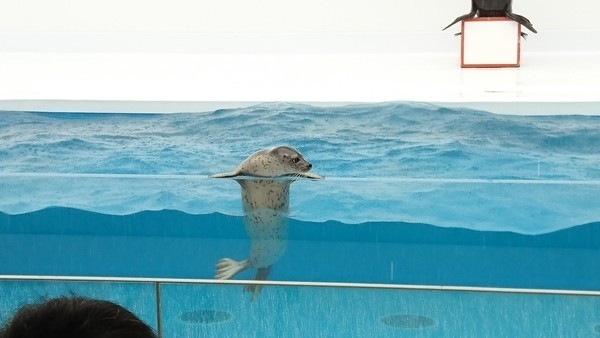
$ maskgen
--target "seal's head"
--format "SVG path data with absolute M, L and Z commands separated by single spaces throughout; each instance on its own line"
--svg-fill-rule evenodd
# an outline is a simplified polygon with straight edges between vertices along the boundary
M 278 177 L 287 176 L 302 177 L 316 179 L 323 179 L 320 175 L 308 172 L 313 166 L 303 158 L 302 154 L 293 148 L 286 146 L 280 146 L 273 148 L 265 149 L 257 152 L 251 155 L 238 166 L 234 171 L 227 173 L 223 173 L 209 176 L 213 178 L 221 178 L 241 176 L 270 177 Z
M 260 176 L 284 176 L 307 172 L 312 168 L 312 164 L 306 161 L 298 151 L 290 147 L 284 146 L 269 149 L 264 155 L 264 159 L 261 159 L 263 166 L 258 165 L 253 168 L 256 172 L 251 170 L 247 173 Z

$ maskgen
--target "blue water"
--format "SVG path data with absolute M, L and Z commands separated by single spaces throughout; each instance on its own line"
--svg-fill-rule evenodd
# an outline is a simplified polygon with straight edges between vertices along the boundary
M 368 222 L 356 226 L 337 222 L 306 222 L 292 219 L 290 223 L 289 243 L 286 253 L 275 265 L 270 277 L 274 280 L 373 283 L 391 283 L 425 285 L 453 285 L 498 287 L 597 290 L 600 280 L 600 267 L 597 263 L 600 245 L 600 223 L 593 223 L 547 234 L 534 236 L 505 232 L 486 232 L 455 228 L 442 228 L 424 224 Z M 20 215 L 0 214 L 0 234 L 3 244 L 0 248 L 0 274 L 191 278 L 213 279 L 216 261 L 223 257 L 246 258 L 250 245 L 241 217 L 218 214 L 191 215 L 176 211 L 149 211 L 123 216 L 97 214 L 75 209 L 53 208 Z M 246 271 L 236 279 L 251 279 L 255 271 Z
M 243 227 L 239 187 L 234 181 L 207 179 L 210 174 L 231 170 L 254 150 L 285 143 L 300 150 L 313 165 L 313 170 L 327 178 L 321 181 L 298 181 L 291 186 L 290 244 L 284 257 L 276 264 L 271 279 L 292 280 L 515 287 L 598 290 L 600 283 L 600 154 L 600 116 L 506 116 L 464 109 L 451 109 L 422 103 L 399 103 L 327 107 L 280 103 L 191 114 L 72 114 L 28 112 L 0 112 L 0 274 L 26 274 L 213 278 L 215 261 L 223 257 L 245 258 L 250 244 Z M 238 278 L 251 278 L 251 272 Z

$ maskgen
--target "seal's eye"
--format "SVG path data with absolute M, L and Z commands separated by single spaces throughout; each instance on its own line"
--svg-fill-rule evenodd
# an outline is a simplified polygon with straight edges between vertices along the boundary
M 292 159 L 293 164 L 294 163 L 298 163 L 299 162 L 299 158 L 297 157 L 296 157 Z

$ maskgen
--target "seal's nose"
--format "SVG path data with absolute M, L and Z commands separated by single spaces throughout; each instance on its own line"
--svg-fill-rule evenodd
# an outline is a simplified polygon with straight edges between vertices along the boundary
M 308 167 L 309 169 L 312 168 L 312 164 L 310 163 L 308 163 Z

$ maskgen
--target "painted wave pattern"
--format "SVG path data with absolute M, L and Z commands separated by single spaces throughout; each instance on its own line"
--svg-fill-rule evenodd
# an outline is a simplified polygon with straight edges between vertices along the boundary
M 329 178 L 324 181 L 295 183 L 292 192 L 293 217 L 313 221 L 336 220 L 351 223 L 374 221 L 424 222 L 441 226 L 454 226 L 485 230 L 507 230 L 529 233 L 545 232 L 600 220 L 599 184 L 486 184 L 485 180 L 521 180 L 525 182 L 596 181 L 600 179 L 600 116 L 509 116 L 416 103 L 398 103 L 321 107 L 300 104 L 272 103 L 243 108 L 188 114 L 80 114 L 0 112 L 0 176 L 4 188 L 0 195 L 0 211 L 14 214 L 37 210 L 50 206 L 65 206 L 113 214 L 124 214 L 147 210 L 175 209 L 194 214 L 213 213 L 240 214 L 239 187 L 233 182 L 205 179 L 211 174 L 230 170 L 251 153 L 265 147 L 288 144 L 302 151 L 318 173 Z M 169 175 L 168 179 L 139 177 L 135 175 Z M 78 177 L 79 174 L 106 174 L 110 177 Z M 50 173 L 66 176 L 46 176 Z
M 322 108 L 306 105 L 266 104 L 245 108 L 193 114 L 102 114 L 0 113 L 0 172 L 75 173 L 184 174 L 208 175 L 217 171 L 231 168 L 253 151 L 272 145 L 288 144 L 298 148 L 314 163 L 317 170 L 327 176 L 350 177 L 513 178 L 580 179 L 599 179 L 598 148 L 600 141 L 600 116 L 555 116 L 551 117 L 507 116 L 467 110 L 456 110 L 424 104 L 405 104 L 397 103 Z

